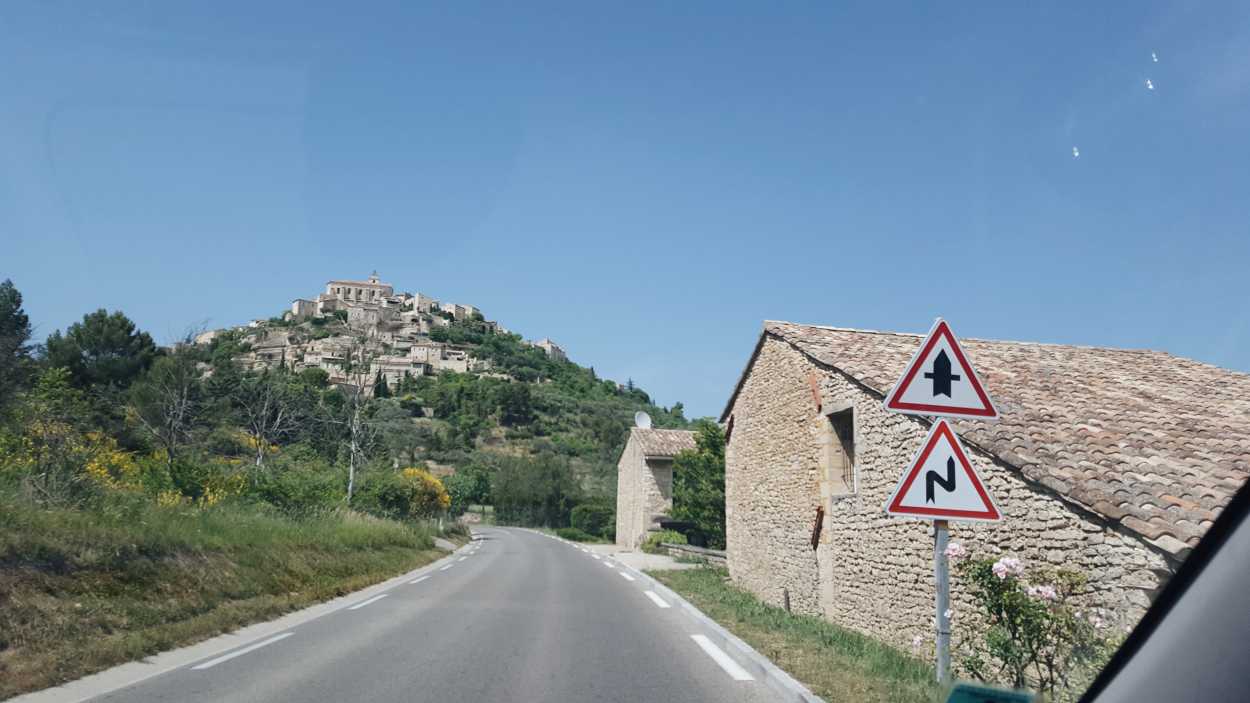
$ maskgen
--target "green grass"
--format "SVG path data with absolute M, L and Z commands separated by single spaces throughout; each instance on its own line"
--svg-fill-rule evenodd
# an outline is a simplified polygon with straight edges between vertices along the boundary
M 725 569 L 702 569 L 648 572 L 807 686 L 815 693 L 829 701 L 875 701 L 928 703 L 939 700 L 939 689 L 933 681 L 934 671 L 929 664 L 873 639 L 816 617 L 790 614 L 782 609 L 764 604 L 752 595 L 731 585 Z
M 431 535 L 424 529 L 344 511 L 297 519 L 250 506 L 219 506 L 211 509 L 159 508 L 138 500 L 97 510 L 41 509 L 0 494 L 0 699 L 64 682 L 114 665 L 200 640 L 365 587 L 436 559 L 441 553 L 433 548 Z

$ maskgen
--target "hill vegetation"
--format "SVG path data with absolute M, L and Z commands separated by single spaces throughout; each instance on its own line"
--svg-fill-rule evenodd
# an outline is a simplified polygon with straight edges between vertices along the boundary
M 617 384 L 470 318 L 433 331 L 431 338 L 461 345 L 491 363 L 490 373 L 445 373 L 404 379 L 397 388 L 375 387 L 373 394 L 331 383 L 322 369 L 251 371 L 240 362 L 254 341 L 242 332 L 221 333 L 210 343 L 161 348 L 121 312 L 93 311 L 37 348 L 16 287 L 0 282 L 0 565 L 0 697 L 57 683 L 115 663 L 201 638 L 385 578 L 435 558 L 432 537 L 465 534 L 454 518 L 472 504 L 493 504 L 499 522 L 566 528 L 577 505 L 604 538 L 611 533 L 616 461 L 636 410 L 649 411 L 660 426 L 684 426 L 681 407 L 659 408 L 633 383 Z M 347 323 L 340 316 L 298 325 L 280 319 L 266 323 L 303 334 L 338 335 Z

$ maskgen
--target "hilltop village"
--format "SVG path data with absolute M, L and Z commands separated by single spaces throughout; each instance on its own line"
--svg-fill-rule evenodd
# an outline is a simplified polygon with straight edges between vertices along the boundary
M 395 390 L 406 379 L 447 371 L 508 377 L 492 370 L 492 361 L 473 357 L 471 346 L 434 340 L 431 333 L 459 324 L 470 324 L 480 331 L 495 334 L 512 334 L 500 324 L 486 319 L 477 306 L 441 301 L 423 293 L 395 292 L 393 285 L 381 281 L 376 271 L 365 280 L 331 280 L 315 298 L 296 298 L 281 317 L 255 321 L 232 329 L 207 331 L 195 337 L 195 344 L 206 345 L 225 334 L 235 334 L 243 350 L 237 359 L 244 367 L 256 371 L 281 367 L 296 371 L 319 368 L 327 373 L 329 382 L 338 385 L 363 385 L 369 392 L 378 381 Z M 549 357 L 564 360 L 568 358 L 560 346 L 546 338 L 522 343 L 543 350 Z

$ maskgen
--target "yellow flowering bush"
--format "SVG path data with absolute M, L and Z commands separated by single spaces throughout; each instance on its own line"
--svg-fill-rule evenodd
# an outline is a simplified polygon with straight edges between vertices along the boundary
M 417 468 L 407 468 L 401 471 L 401 477 L 411 485 L 410 511 L 413 516 L 432 516 L 448 509 L 451 501 L 450 496 L 441 480 L 426 470 Z
M 379 515 L 398 519 L 427 518 L 436 516 L 447 510 L 451 502 L 450 496 L 442 482 L 426 470 L 418 468 L 407 468 L 398 472 L 380 471 L 366 477 L 360 495 L 360 507 L 366 511 Z
M 119 490 L 138 490 L 141 486 L 139 465 L 132 454 L 118 448 L 116 440 L 99 432 L 90 432 L 85 435 L 85 448 L 86 461 L 84 468 L 88 476 L 99 485 L 107 488 Z

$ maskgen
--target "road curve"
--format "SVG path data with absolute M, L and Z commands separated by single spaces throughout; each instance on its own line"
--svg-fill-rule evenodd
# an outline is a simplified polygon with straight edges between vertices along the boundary
M 162 701 L 195 702 L 407 703 L 415 701 L 492 701 L 749 702 L 773 700 L 770 691 L 703 635 L 698 624 L 646 589 L 646 582 L 606 557 L 596 557 L 577 546 L 526 529 L 479 528 L 474 546 L 455 555 L 414 583 L 406 582 L 298 626 L 91 700 L 142 703 Z

